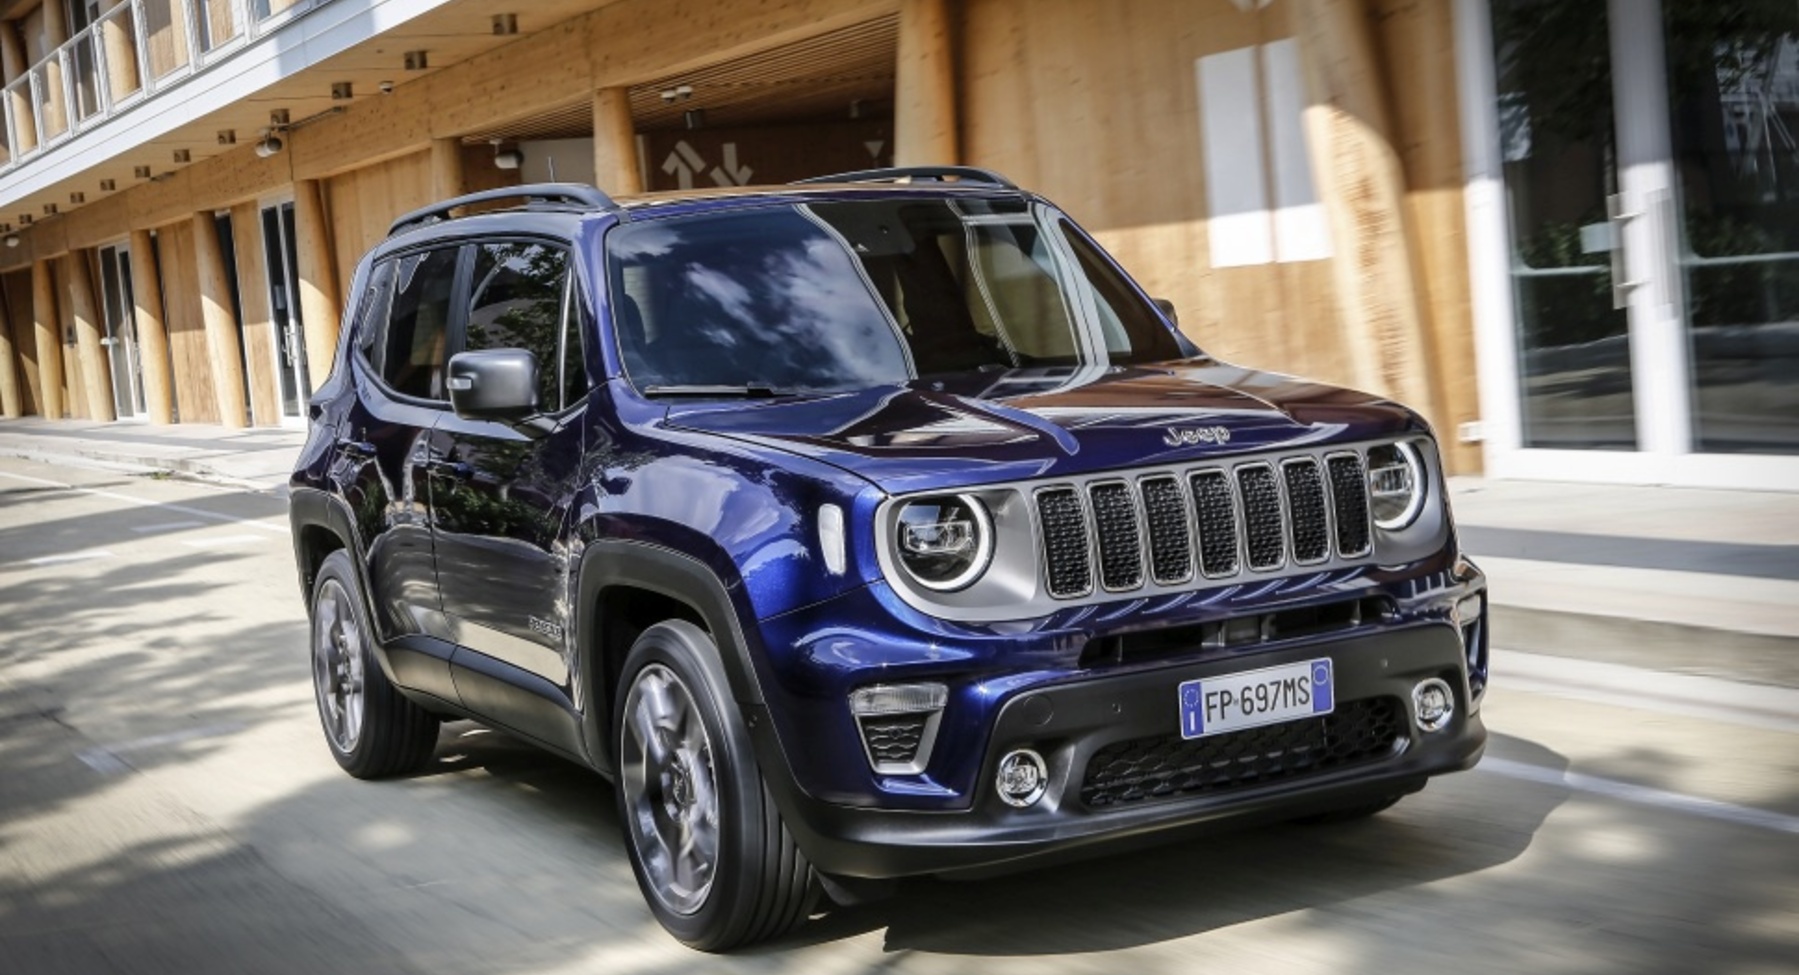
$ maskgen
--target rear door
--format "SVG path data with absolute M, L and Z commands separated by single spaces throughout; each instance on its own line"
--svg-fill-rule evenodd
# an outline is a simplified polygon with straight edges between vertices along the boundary
M 576 751 L 570 652 L 569 557 L 563 535 L 582 460 L 586 385 L 578 316 L 572 312 L 568 251 L 560 245 L 536 239 L 488 241 L 470 246 L 467 297 L 462 303 L 458 352 L 520 347 L 534 353 L 539 367 L 539 408 L 548 418 L 543 436 L 528 436 L 509 424 L 444 414 L 433 431 L 429 474 L 437 573 L 445 618 L 458 645 L 452 668 L 464 705 L 497 723 Z

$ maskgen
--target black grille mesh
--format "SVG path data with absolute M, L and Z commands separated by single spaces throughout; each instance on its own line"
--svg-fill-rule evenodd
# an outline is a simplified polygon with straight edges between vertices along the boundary
M 1149 536 L 1150 558 L 1153 578 L 1159 585 L 1183 582 L 1191 576 L 1192 548 L 1189 529 L 1183 506 L 1183 498 L 1177 480 L 1171 476 L 1144 479 L 1141 486 Z
M 1331 484 L 1336 522 L 1336 541 L 1339 554 L 1346 556 L 1361 555 L 1369 550 L 1370 534 L 1366 477 L 1361 458 L 1356 455 L 1336 455 L 1326 459 Z
M 1334 714 L 1186 741 L 1177 734 L 1127 740 L 1101 748 L 1088 762 L 1080 793 L 1083 803 L 1092 808 L 1218 792 L 1303 776 L 1385 757 L 1402 734 L 1402 707 L 1394 697 L 1344 702 Z
M 1238 570 L 1237 520 L 1229 481 L 1221 470 L 1195 472 L 1190 479 L 1197 525 L 1200 533 L 1200 562 L 1203 572 L 1209 576 L 1230 575 Z
M 1263 570 L 1278 567 L 1283 560 L 1285 546 L 1280 494 L 1273 470 L 1265 465 L 1239 467 L 1236 472 L 1244 512 L 1247 561 L 1250 569 Z
M 877 717 L 865 717 L 861 719 L 861 730 L 869 752 L 877 764 L 910 765 L 916 757 L 928 719 L 928 714 L 888 715 Z
M 1129 487 L 1123 483 L 1109 482 L 1093 485 L 1089 490 L 1099 548 L 1101 581 L 1106 588 L 1115 590 L 1136 588 L 1143 583 L 1142 550 L 1136 515 L 1136 506 Z
M 1322 478 L 1316 462 L 1308 458 L 1285 463 L 1281 468 L 1286 487 L 1294 561 L 1301 563 L 1310 563 L 1324 560 L 1329 554 L 1330 539 Z
M 1091 588 L 1092 571 L 1090 563 L 1086 526 L 1078 496 L 1071 487 L 1041 491 L 1036 498 L 1046 560 L 1048 589 L 1052 596 L 1063 598 L 1086 594 Z

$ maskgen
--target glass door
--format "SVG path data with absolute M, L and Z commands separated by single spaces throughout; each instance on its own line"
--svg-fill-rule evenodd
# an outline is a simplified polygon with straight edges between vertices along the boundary
M 312 390 L 305 352 L 303 324 L 298 300 L 297 255 L 293 203 L 287 202 L 262 208 L 261 214 L 276 364 L 283 420 L 304 424 L 306 404 Z
M 1681 463 L 1689 454 L 1799 455 L 1799 3 L 1777 0 L 1488 0 L 1494 137 L 1485 165 L 1502 175 L 1513 361 L 1495 372 L 1514 386 L 1516 449 L 1543 452 L 1537 470 L 1692 483 Z M 1778 473 L 1763 457 L 1745 484 Z
M 117 415 L 122 419 L 143 416 L 146 412 L 134 310 L 129 253 L 124 245 L 102 247 L 99 251 L 101 300 L 106 335 L 101 341 L 107 350 Z

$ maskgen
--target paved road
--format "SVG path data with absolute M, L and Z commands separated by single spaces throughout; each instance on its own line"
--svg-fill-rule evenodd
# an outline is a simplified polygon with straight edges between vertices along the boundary
M 1376 820 L 1335 827 L 1266 829 L 991 881 L 909 881 L 893 901 L 829 914 L 781 943 L 728 959 L 700 957 L 666 939 L 643 908 L 621 851 L 609 787 L 595 776 L 466 723 L 446 725 L 432 774 L 374 785 L 342 776 L 321 744 L 306 672 L 304 623 L 281 501 L 192 483 L 5 460 L 0 477 L 0 973 L 417 973 L 980 972 L 1794 972 L 1799 960 L 1799 691 L 1502 651 L 1486 717 L 1496 737 L 1481 769 L 1440 781 Z

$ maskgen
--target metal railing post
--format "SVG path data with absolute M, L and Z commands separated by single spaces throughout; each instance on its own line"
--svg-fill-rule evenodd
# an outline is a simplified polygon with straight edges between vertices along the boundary
M 63 134 L 65 138 L 72 135 L 78 123 L 80 111 L 72 43 L 66 43 L 54 54 L 61 68 L 61 79 L 64 98 L 64 129 Z
M 95 114 L 103 119 L 110 114 L 113 107 L 110 88 L 110 67 L 105 45 L 103 41 L 104 18 L 93 23 L 84 33 L 88 34 L 88 44 L 96 65 L 94 84 L 96 89 L 96 100 L 97 110 Z
M 150 95 L 155 77 L 152 65 L 152 56 L 149 47 L 144 5 L 145 0 L 129 0 L 133 18 L 133 30 L 140 81 L 140 90 L 146 99 Z
M 203 0 L 172 0 L 180 3 L 184 10 L 185 25 L 188 41 L 188 52 L 187 67 L 190 75 L 198 71 L 202 54 L 200 43 L 200 26 L 196 14 L 203 14 Z

